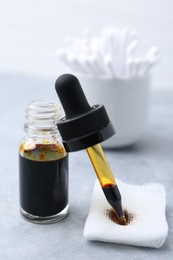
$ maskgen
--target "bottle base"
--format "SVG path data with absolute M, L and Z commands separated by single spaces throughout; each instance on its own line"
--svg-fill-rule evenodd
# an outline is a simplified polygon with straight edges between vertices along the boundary
M 21 214 L 25 217 L 32 222 L 39 224 L 49 224 L 54 223 L 61 220 L 66 217 L 68 213 L 69 206 L 67 203 L 67 205 L 62 211 L 57 214 L 49 216 L 36 216 L 31 214 L 27 212 L 21 208 L 20 209 Z

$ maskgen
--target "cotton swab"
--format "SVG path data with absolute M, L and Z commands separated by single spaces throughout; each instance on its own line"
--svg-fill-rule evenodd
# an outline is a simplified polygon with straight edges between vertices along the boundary
M 108 76 L 115 77 L 115 69 L 114 68 L 111 54 L 106 54 L 104 58 L 105 69 L 106 68 L 107 68 L 108 74 Z
M 64 40 L 64 47 L 57 50 L 56 54 L 58 58 L 74 71 L 87 75 L 99 77 L 105 76 L 115 78 L 115 77 L 120 78 L 141 77 L 150 73 L 151 68 L 158 62 L 159 58 L 159 50 L 157 46 L 155 46 L 148 48 L 147 52 L 143 54 L 140 52 L 140 48 L 141 42 L 135 29 L 130 29 L 126 27 L 121 29 L 112 27 L 104 28 L 99 36 L 92 36 L 91 31 L 87 26 L 83 31 L 82 37 L 76 37 L 66 36 Z

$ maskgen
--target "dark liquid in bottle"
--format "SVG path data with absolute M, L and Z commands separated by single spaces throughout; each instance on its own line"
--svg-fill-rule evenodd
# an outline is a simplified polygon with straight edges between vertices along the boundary
M 36 161 L 28 159 L 23 157 L 19 154 L 19 170 L 20 192 L 20 204 L 22 209 L 28 213 L 37 216 L 49 216 L 57 214 L 63 210 L 67 206 L 68 202 L 68 155 L 60 159 L 52 161 Z

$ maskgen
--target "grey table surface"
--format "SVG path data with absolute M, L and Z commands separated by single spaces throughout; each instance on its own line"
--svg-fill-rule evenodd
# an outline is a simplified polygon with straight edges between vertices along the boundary
M 113 259 L 173 259 L 173 92 L 169 91 L 151 91 L 151 100 L 149 124 L 148 129 L 146 133 L 137 144 L 126 149 L 112 150 L 106 150 L 106 155 L 112 170 L 116 177 L 129 183 L 138 184 L 143 184 L 147 182 L 156 182 L 161 183 L 165 186 L 167 195 L 167 206 L 166 215 L 169 227 L 169 232 L 168 237 L 164 245 L 159 249 L 154 249 L 135 247 L 131 246 L 107 243 L 86 241 L 83 237 L 83 229 L 89 210 L 95 179 L 95 175 L 88 159 L 85 151 L 78 152 L 71 154 L 70 159 L 69 198 L 70 209 L 69 214 L 63 221 L 48 225 L 40 225 L 31 223 L 27 221 L 21 216 L 19 211 L 18 190 L 18 144 L 23 135 L 24 113 L 27 102 L 33 99 L 44 98 L 57 99 L 54 89 L 54 81 L 50 79 L 33 78 L 28 76 L 4 74 L 0 73 L 0 136 L 1 140 L 0 145 L 1 149 L 0 154 L 0 259 Z

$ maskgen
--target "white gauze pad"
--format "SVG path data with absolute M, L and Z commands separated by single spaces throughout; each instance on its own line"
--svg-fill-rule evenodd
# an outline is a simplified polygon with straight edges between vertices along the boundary
M 96 181 L 91 205 L 88 217 L 87 218 L 84 229 L 84 237 L 89 240 L 94 240 L 115 243 L 127 244 L 136 246 L 151 247 L 158 248 L 162 246 L 168 234 L 168 225 L 165 217 L 166 199 L 166 194 L 163 185 L 159 184 L 132 185 L 124 183 L 118 180 L 117 182 L 122 198 L 122 202 L 123 210 L 126 210 L 130 216 L 130 222 L 128 225 L 124 226 L 117 224 L 110 218 L 111 207 L 108 203 L 98 181 Z

